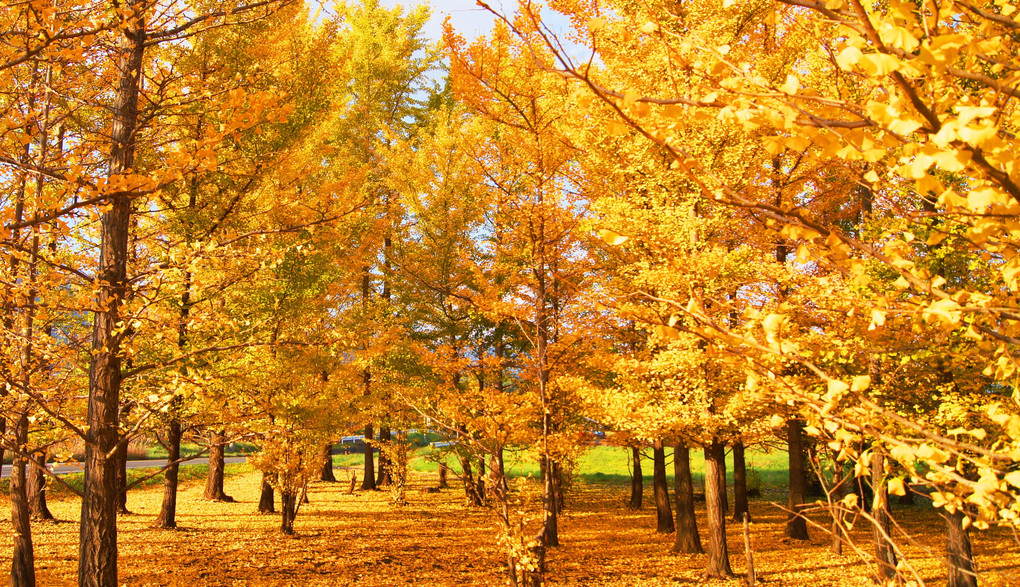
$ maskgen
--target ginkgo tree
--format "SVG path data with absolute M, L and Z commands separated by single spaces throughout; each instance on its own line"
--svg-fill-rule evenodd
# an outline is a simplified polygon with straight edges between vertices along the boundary
M 556 54 L 555 62 L 538 61 L 616 113 L 619 126 L 667 151 L 678 174 L 690 178 L 704 199 L 753 213 L 809 268 L 824 269 L 817 291 L 854 301 L 844 311 L 865 314 L 869 321 L 861 335 L 902 324 L 910 331 L 933 333 L 906 361 L 934 355 L 943 374 L 961 374 L 980 364 L 987 383 L 977 391 L 987 398 L 967 419 L 975 426 L 947 430 L 923 417 L 919 422 L 874 398 L 867 361 L 856 361 L 857 369 L 826 370 L 821 354 L 849 352 L 836 346 L 814 354 L 788 337 L 789 312 L 749 313 L 738 330 L 696 307 L 677 304 L 698 334 L 733 348 L 755 378 L 776 379 L 781 396 L 801 407 L 812 431 L 824 432 L 843 457 L 858 456 L 850 446 L 860 434 L 872 439 L 873 483 L 880 486 L 886 468 L 875 454 L 889 454 L 918 481 L 936 486 L 935 500 L 951 514 L 965 508 L 966 515 L 950 527 L 1014 522 L 1017 508 L 1014 473 L 1016 402 L 1008 396 L 1014 374 L 1012 322 L 1016 252 L 1011 223 L 1018 192 L 1013 175 L 1012 97 L 1014 8 L 1006 4 L 983 7 L 964 2 L 874 4 L 865 2 L 725 2 L 695 7 L 650 3 L 650 10 L 600 8 L 565 1 L 553 4 L 573 17 L 579 39 L 597 55 L 628 49 L 640 38 L 659 48 L 658 75 L 645 87 L 621 87 L 600 68 L 572 58 L 542 26 L 537 8 L 527 5 L 516 22 L 524 39 L 543 32 L 536 44 Z M 760 134 L 762 145 L 778 154 L 788 149 L 816 165 L 839 170 L 869 194 L 871 209 L 887 208 L 898 217 L 863 234 L 838 214 L 824 214 L 796 199 L 779 202 L 761 197 L 755 183 L 740 185 L 705 165 L 680 138 L 690 123 L 709 118 Z M 982 280 L 950 280 L 927 260 L 956 250 L 988 276 Z M 743 37 L 693 34 L 699 10 L 710 10 L 741 24 Z M 774 69 L 760 48 L 800 47 L 799 55 Z M 857 206 L 854 190 L 846 190 L 833 209 Z M 973 582 L 973 572 L 953 570 L 954 581 Z M 807 378 L 784 371 L 783 364 L 797 365 Z M 821 191 L 816 183 L 805 194 Z M 885 289 L 887 275 L 895 289 Z

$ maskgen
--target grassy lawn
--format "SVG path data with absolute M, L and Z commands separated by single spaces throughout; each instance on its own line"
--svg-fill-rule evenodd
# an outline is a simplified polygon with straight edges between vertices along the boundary
M 604 446 L 593 446 L 584 451 L 577 460 L 576 475 L 588 482 L 619 484 L 629 483 L 631 478 L 630 461 L 630 450 L 622 447 Z M 760 487 L 785 487 L 787 480 L 787 454 L 783 451 L 768 451 L 760 449 L 747 451 L 745 459 L 748 467 L 749 486 L 753 486 L 753 479 L 756 475 Z M 539 477 L 538 462 L 529 453 L 515 453 L 508 451 L 506 455 L 509 475 L 513 477 L 524 476 Z M 435 472 L 439 466 L 435 460 L 439 453 L 432 448 L 416 449 L 410 465 L 411 470 L 421 472 Z M 334 467 L 357 469 L 364 465 L 364 454 L 351 454 L 333 455 Z M 692 450 L 691 466 L 695 484 L 702 485 L 704 464 L 700 451 Z M 642 470 L 643 476 L 650 484 L 652 475 L 651 448 L 643 451 Z M 667 477 L 672 484 L 673 473 L 672 449 L 666 448 Z M 453 470 L 459 471 L 456 455 L 448 454 L 445 460 Z M 732 482 L 732 454 L 727 454 L 727 475 Z

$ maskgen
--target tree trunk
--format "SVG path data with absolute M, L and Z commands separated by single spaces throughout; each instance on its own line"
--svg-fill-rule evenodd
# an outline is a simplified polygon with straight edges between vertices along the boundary
M 119 440 L 118 428 L 121 378 L 121 346 L 123 335 L 121 309 L 127 290 L 126 276 L 132 200 L 130 191 L 113 192 L 105 202 L 107 207 L 101 215 L 99 262 L 95 278 L 97 289 L 93 329 L 85 442 L 84 479 L 79 541 L 79 564 L 78 577 L 80 587 L 117 587 L 117 491 L 115 459 L 110 458 Z M 112 110 L 110 176 L 119 176 L 130 172 L 133 167 L 138 115 L 138 98 L 145 39 L 145 9 L 148 4 L 143 0 L 126 0 L 121 7 L 127 15 L 120 22 L 118 73 Z
M 30 512 L 27 487 L 28 458 L 15 453 L 12 463 L 13 467 L 10 480 L 11 519 L 13 534 L 13 547 L 10 580 L 11 587 L 34 587 L 36 583 L 34 565 L 34 552 L 31 531 Z M 29 423 L 26 406 L 15 419 L 14 432 L 16 446 L 23 450 L 27 446 Z
M 796 419 L 789 419 L 787 425 L 789 484 L 788 507 L 789 511 L 785 534 L 789 538 L 800 540 L 809 540 L 806 520 L 800 513 L 805 500 L 806 482 L 803 464 L 802 423 Z
M 375 473 L 374 458 L 374 430 L 373 425 L 369 424 L 365 426 L 364 443 L 365 447 L 363 479 L 361 487 L 364 490 L 376 490 L 377 488 Z M 366 370 L 366 378 L 369 374 Z
M 478 496 L 480 501 L 484 504 L 486 492 L 485 484 L 486 466 L 484 456 L 479 456 L 477 461 L 478 469 L 478 474 L 476 478 L 475 492 Z
M 381 487 L 386 486 L 392 483 L 389 460 L 385 453 L 380 449 L 378 457 L 378 463 L 377 486 Z M 392 439 L 390 428 L 384 425 L 380 425 L 379 437 L 380 443 L 388 442 Z
M 209 448 L 209 467 L 207 481 L 203 497 L 205 499 L 224 502 L 234 502 L 233 498 L 224 493 L 224 470 L 225 464 L 224 459 L 225 431 L 215 431 L 211 433 Z
M 333 466 L 333 458 L 332 454 L 333 448 L 333 443 L 328 443 L 324 445 L 321 459 L 322 461 L 322 468 L 320 474 L 320 480 L 328 482 L 336 482 L 337 480 L 334 473 Z
M 297 497 L 292 491 L 281 491 L 281 531 L 288 536 L 294 533 L 293 527 L 297 503 Z
M 871 468 L 872 488 L 874 494 L 872 512 L 875 522 L 873 533 L 875 544 L 878 576 L 884 581 L 894 580 L 897 575 L 897 557 L 890 541 L 891 523 L 888 508 L 888 495 L 885 480 L 885 457 L 880 447 L 876 446 L 872 450 L 870 464 Z
M 559 547 L 558 534 L 558 507 L 554 477 L 553 462 L 547 453 L 542 462 L 543 486 L 543 506 L 544 514 L 540 545 L 543 549 L 542 556 L 544 561 L 545 547 Z M 544 566 L 541 570 L 544 577 Z
M 469 458 L 460 455 L 459 459 L 461 467 L 466 501 L 467 505 L 472 506 L 480 506 L 484 504 L 476 492 L 477 487 L 475 483 L 471 464 Z
M 260 498 L 258 506 L 258 511 L 261 513 L 275 513 L 274 494 L 274 489 L 269 480 L 269 475 L 263 471 L 260 489 Z
M 128 442 L 123 442 L 118 446 L 115 457 L 117 461 L 117 485 L 118 489 L 117 502 L 117 514 L 131 514 L 126 505 L 127 499 L 127 470 L 128 448 Z
M 504 448 L 500 446 L 496 454 L 496 468 L 495 473 L 498 480 L 500 490 L 505 497 L 509 492 L 509 488 L 506 474 Z
M 449 469 L 445 462 L 439 464 L 438 473 L 439 477 L 438 486 L 440 488 L 448 488 L 448 473 Z
M 554 488 L 555 502 L 557 515 L 561 514 L 565 508 L 565 495 L 563 477 L 563 469 L 560 461 L 553 461 L 552 465 L 553 475 L 552 480 L 554 484 Z
M 632 462 L 633 466 L 632 470 L 631 489 L 630 500 L 628 504 L 628 508 L 637 510 L 642 508 L 643 492 L 643 475 L 641 465 L 640 452 L 640 448 L 636 447 L 632 447 Z
M 711 445 L 705 449 L 705 486 L 708 532 L 708 546 L 705 576 L 709 578 L 725 578 L 733 576 L 728 557 L 728 549 L 726 541 L 726 518 L 722 496 L 725 488 L 720 482 L 720 472 L 725 455 L 725 445 L 717 439 L 713 439 Z
M 947 549 L 948 587 L 977 587 L 977 573 L 974 565 L 971 544 L 967 530 L 963 526 L 963 521 L 965 514 L 958 510 L 951 514 L 947 512 L 942 513 L 947 525 Z
M 673 551 L 679 553 L 694 554 L 703 553 L 695 515 L 693 483 L 690 467 L 690 449 L 684 442 L 678 442 L 674 448 L 675 499 L 676 505 L 676 540 Z
M 727 515 L 729 510 L 728 494 L 727 489 L 728 484 L 727 480 L 725 454 L 725 443 L 723 443 L 723 458 L 720 462 L 720 465 L 718 473 L 721 490 L 721 505 L 724 515 Z
M 733 521 L 742 521 L 745 513 L 749 513 L 748 498 L 746 482 L 746 473 L 745 448 L 742 441 L 738 441 L 733 444 L 734 497 L 734 510 Z
M 50 521 L 55 519 L 48 507 L 46 496 L 46 476 L 42 468 L 33 464 L 29 468 L 28 473 L 27 486 L 29 505 L 30 511 L 33 519 Z M 47 459 L 47 455 L 45 451 L 41 451 L 35 454 L 38 463 L 45 465 Z
M 675 529 L 668 493 L 668 488 L 666 476 L 665 451 L 662 440 L 655 440 L 653 454 L 653 487 L 657 513 L 657 533 L 673 533 Z
M 176 415 L 171 416 L 167 434 L 168 466 L 164 472 L 163 499 L 160 512 L 156 523 L 157 527 L 168 529 L 177 528 L 176 517 L 176 512 L 180 465 L 176 461 L 180 460 L 181 439 L 182 435 L 181 424 Z M 171 410 L 175 409 L 179 395 L 175 396 L 171 403 Z

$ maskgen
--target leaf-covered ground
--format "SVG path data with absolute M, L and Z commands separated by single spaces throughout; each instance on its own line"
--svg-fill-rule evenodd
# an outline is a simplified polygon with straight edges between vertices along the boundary
M 173 531 L 152 528 L 161 498 L 161 487 L 149 487 L 129 493 L 129 507 L 134 513 L 120 517 L 120 578 L 126 585 L 357 585 L 362 587 L 400 585 L 499 585 L 504 583 L 495 528 L 487 511 L 463 507 L 463 494 L 457 486 L 437 494 L 422 491 L 435 483 L 435 475 L 415 474 L 405 507 L 391 506 L 389 492 L 360 492 L 346 496 L 346 483 L 314 483 L 296 522 L 297 537 L 289 538 L 278 533 L 279 518 L 255 513 L 260 475 L 247 469 L 227 480 L 227 491 L 237 499 L 237 503 L 212 503 L 201 500 L 202 484 L 194 480 L 183 485 L 179 505 L 179 530 Z M 700 577 L 704 557 L 671 554 L 672 536 L 655 534 L 653 509 L 633 512 L 623 507 L 626 486 L 582 484 L 575 486 L 560 527 L 562 546 L 550 553 L 551 584 L 605 586 L 706 584 Z M 816 529 L 810 543 L 792 543 L 783 537 L 783 513 L 761 500 L 752 504 L 751 540 L 761 585 L 848 585 L 869 583 L 869 567 L 854 556 L 829 555 L 827 537 Z M 51 499 L 51 508 L 61 522 L 34 524 L 39 585 L 75 585 L 78 499 L 62 496 Z M 940 519 L 920 506 L 898 514 L 916 541 L 907 547 L 912 562 L 929 585 L 945 585 L 941 549 L 944 541 Z M 1002 531 L 973 534 L 983 585 L 1015 585 L 1020 571 L 1020 547 Z M 728 526 L 732 568 L 741 578 L 747 569 L 740 525 Z M 5 573 L 12 541 L 9 531 L 0 533 L 0 551 Z M 9 528 L 9 501 L 0 498 L 0 523 Z M 871 551 L 863 528 L 856 537 L 862 548 Z M 709 584 L 740 585 L 740 578 L 729 582 L 716 581 Z

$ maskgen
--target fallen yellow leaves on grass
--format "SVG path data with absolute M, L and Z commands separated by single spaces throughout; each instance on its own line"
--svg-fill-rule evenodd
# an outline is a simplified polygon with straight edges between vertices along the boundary
M 152 528 L 161 503 L 161 486 L 131 491 L 128 502 L 132 514 L 119 517 L 121 583 L 128 585 L 205 586 L 262 585 L 284 586 L 501 585 L 505 582 L 495 528 L 485 509 L 463 507 L 463 492 L 456 486 L 437 494 L 423 491 L 436 483 L 434 474 L 412 474 L 407 506 L 391 506 L 388 491 L 346 493 L 345 473 L 338 474 L 339 483 L 314 483 L 310 488 L 310 503 L 303 505 L 295 524 L 296 538 L 280 535 L 278 516 L 256 514 L 260 474 L 250 471 L 227 479 L 227 493 L 237 498 L 237 503 L 215 503 L 201 500 L 202 486 L 198 481 L 181 485 L 177 531 Z M 732 568 L 740 577 L 731 581 L 702 581 L 703 556 L 672 554 L 673 536 L 654 533 L 654 508 L 634 512 L 623 507 L 625 487 L 577 483 L 561 523 L 561 547 L 549 552 L 550 584 L 588 586 L 739 585 L 746 568 L 739 524 L 728 525 Z M 810 543 L 791 542 L 783 537 L 785 514 L 767 503 L 753 501 L 751 535 L 759 581 L 764 585 L 868 585 L 872 568 L 853 555 L 837 556 L 828 553 L 828 537 L 815 529 Z M 60 522 L 33 524 L 39 585 L 76 585 L 78 499 L 62 496 L 49 504 Z M 943 525 L 935 513 L 927 508 L 914 508 L 897 513 L 915 540 L 905 549 L 928 585 L 944 585 Z M 1017 545 L 1004 532 L 974 532 L 972 536 L 983 585 L 1012 585 L 1020 562 Z M 867 531 L 859 527 L 853 537 L 866 552 L 872 552 Z M 0 498 L 0 522 L 9 528 L 9 501 Z M 0 552 L 11 553 L 10 532 L 0 533 Z

